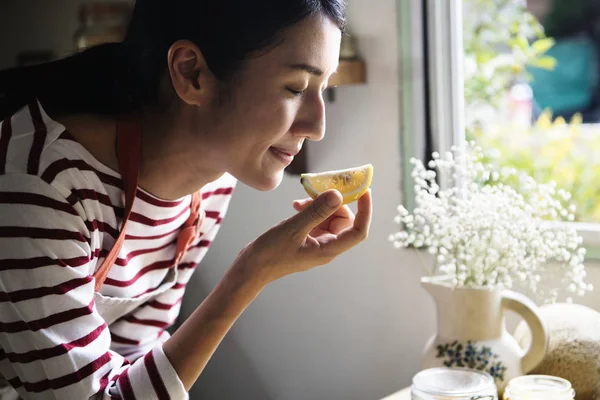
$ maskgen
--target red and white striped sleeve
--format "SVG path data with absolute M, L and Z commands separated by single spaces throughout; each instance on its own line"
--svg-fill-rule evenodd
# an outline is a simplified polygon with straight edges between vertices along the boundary
M 24 399 L 107 399 L 111 398 L 132 399 L 186 399 L 188 394 L 164 353 L 160 343 L 132 364 L 122 356 L 110 350 L 111 336 L 105 322 L 97 311 L 94 302 L 94 280 L 91 274 L 95 265 L 90 246 L 90 233 L 85 223 L 85 216 L 80 215 L 55 188 L 38 177 L 25 174 L 0 175 L 0 318 L 0 372 Z

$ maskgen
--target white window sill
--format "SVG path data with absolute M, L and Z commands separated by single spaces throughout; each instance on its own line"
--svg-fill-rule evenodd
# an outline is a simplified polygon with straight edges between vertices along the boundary
M 572 223 L 576 228 L 579 234 L 583 239 L 583 246 L 587 249 L 586 260 L 600 260 L 600 223 Z

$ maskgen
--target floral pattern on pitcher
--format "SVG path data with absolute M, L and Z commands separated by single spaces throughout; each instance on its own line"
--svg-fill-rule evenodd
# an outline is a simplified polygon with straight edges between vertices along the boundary
M 507 368 L 502 361 L 498 361 L 499 357 L 497 354 L 493 353 L 491 348 L 486 346 L 477 347 L 471 340 L 464 344 L 457 341 L 447 344 L 439 344 L 437 347 L 437 353 L 436 358 L 440 358 L 444 359 L 443 364 L 447 367 L 457 367 L 475 369 L 489 373 L 494 378 L 501 381 L 505 379 L 504 374 Z

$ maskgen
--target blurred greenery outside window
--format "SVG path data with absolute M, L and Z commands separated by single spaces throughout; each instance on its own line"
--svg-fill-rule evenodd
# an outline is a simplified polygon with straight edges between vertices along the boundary
M 466 127 L 467 139 L 476 141 L 486 152 L 489 159 L 503 167 L 515 168 L 524 171 L 541 183 L 555 181 L 558 187 L 570 191 L 577 208 L 575 221 L 587 229 L 592 228 L 600 233 L 600 201 L 600 85 L 599 81 L 600 27 L 600 0 L 528 0 L 530 5 L 523 0 L 463 0 L 463 30 Z M 548 7 L 539 21 L 533 14 L 536 5 Z

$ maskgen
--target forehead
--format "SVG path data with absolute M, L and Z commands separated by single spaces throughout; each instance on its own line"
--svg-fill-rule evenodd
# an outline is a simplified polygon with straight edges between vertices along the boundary
M 339 49 L 339 45 L 341 40 L 341 32 L 337 25 L 327 17 L 319 13 L 306 18 L 302 21 L 288 29 L 283 33 L 282 41 L 279 47 L 281 51 L 287 54 L 294 54 L 309 55 L 315 53 Z
M 302 63 L 313 65 L 325 71 L 331 71 L 336 68 L 340 50 L 341 34 L 339 27 L 327 17 L 320 14 L 316 14 L 307 18 L 284 31 L 278 45 L 266 53 L 256 58 L 256 61 L 264 67 L 267 63 L 274 68 L 287 64 Z

